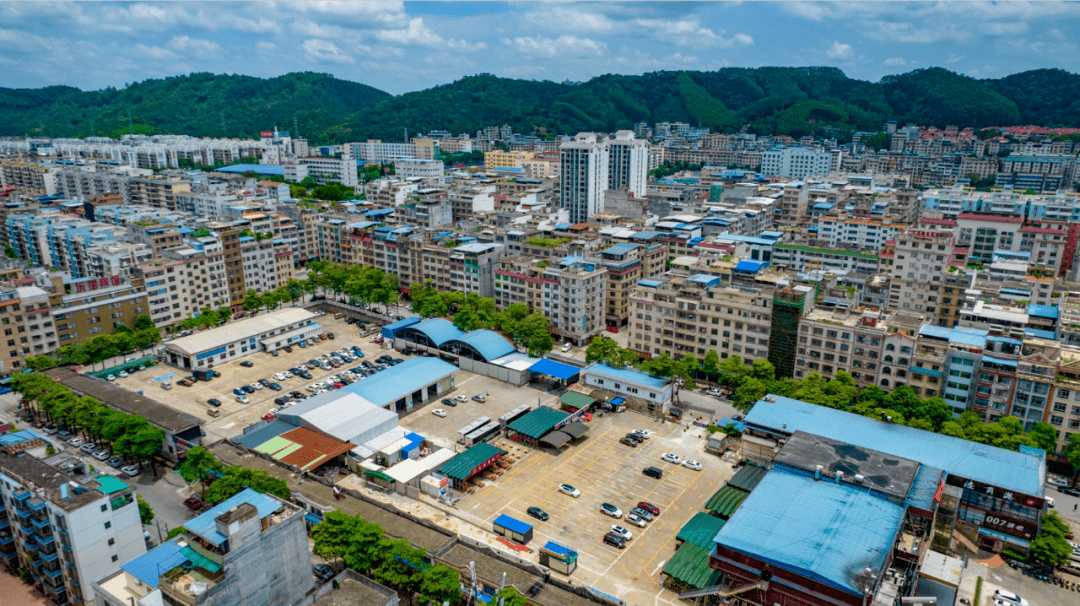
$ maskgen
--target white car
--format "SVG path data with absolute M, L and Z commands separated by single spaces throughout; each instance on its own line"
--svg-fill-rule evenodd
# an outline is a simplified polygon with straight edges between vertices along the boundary
M 699 462 L 692 460 L 685 460 L 682 464 L 683 466 L 695 471 L 702 471 L 702 466 Z
M 632 431 L 632 433 L 642 436 L 644 439 L 648 440 L 651 436 L 651 431 L 638 429 Z
M 571 349 L 572 345 L 571 343 L 568 343 L 564 344 L 561 350 L 563 353 L 567 352 Z
M 120 379 L 121 378 L 125 378 L 130 375 L 125 371 L 121 371 L 119 374 Z
M 602 503 L 599 508 L 599 511 L 604 514 L 616 519 L 621 519 L 624 513 L 617 507 L 611 504 L 607 503 Z
M 249 385 L 257 391 L 262 390 L 263 388 L 262 384 L 256 382 Z
M 995 600 L 1016 606 L 1029 606 L 1029 603 L 1026 599 L 1022 598 L 1016 594 L 1008 591 L 999 589 L 995 591 L 994 596 Z
M 436 416 L 441 418 L 445 418 L 447 415 L 446 411 L 443 409 L 435 409 L 431 412 Z
M 238 395 L 236 396 L 235 397 L 236 401 L 243 404 L 247 404 L 251 401 L 247 398 L 247 396 L 242 395 Z
M 633 534 L 629 530 L 624 527 L 620 525 L 615 524 L 610 526 L 610 531 L 622 537 L 628 541 L 632 540 Z
M 645 519 L 638 515 L 634 513 L 628 513 L 625 517 L 626 521 L 635 525 L 642 528 L 646 527 L 647 523 Z
M 577 498 L 581 495 L 580 491 L 574 487 L 568 484 L 561 484 L 558 488 L 559 491 L 572 497 Z
M 460 402 L 467 402 L 469 398 L 468 397 L 467 395 L 463 394 L 458 394 L 455 399 Z
M 292 372 L 288 371 L 283 371 L 285 372 L 281 373 L 283 375 L 284 379 L 288 379 L 293 377 L 295 376 Z
M 280 381 L 285 379 L 285 377 L 284 373 L 276 373 L 272 376 L 275 380 Z
M 107 381 L 114 381 L 116 380 L 116 376 L 112 374 L 110 374 L 106 377 Z
M 680 456 L 672 453 L 665 453 L 660 457 L 663 461 L 679 465 L 682 460 Z

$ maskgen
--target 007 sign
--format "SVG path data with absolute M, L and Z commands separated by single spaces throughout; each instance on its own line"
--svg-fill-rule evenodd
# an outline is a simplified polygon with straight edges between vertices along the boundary
M 1023 538 L 1029 540 L 1033 538 L 1033 534 L 1034 524 L 1025 523 L 1012 520 L 992 514 L 986 513 L 982 526 L 994 530 Z

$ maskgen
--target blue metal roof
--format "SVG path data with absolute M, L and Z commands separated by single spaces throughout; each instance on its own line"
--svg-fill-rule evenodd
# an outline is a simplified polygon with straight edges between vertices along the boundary
M 864 489 L 776 470 L 766 474 L 716 536 L 716 543 L 857 596 L 863 595 L 863 588 L 853 573 L 868 568 L 876 574 L 880 573 L 903 521 L 904 507 L 873 495 Z
M 529 532 L 533 528 L 530 524 L 505 515 L 499 515 L 494 521 L 494 525 L 500 526 L 509 530 L 515 533 L 523 535 Z
M 465 334 L 453 325 L 453 323 L 443 318 L 432 318 L 404 328 L 402 330 L 416 331 L 425 336 L 433 342 L 436 347 L 440 347 L 445 343 L 451 340 L 460 340 Z
M 640 245 L 628 243 L 617 243 L 602 252 L 606 254 L 613 254 L 622 255 L 633 251 L 640 247 L 638 246 Z
M 759 401 L 744 418 L 747 425 L 785 434 L 802 431 L 936 466 L 948 472 L 983 483 L 1041 498 L 1044 491 L 1045 461 L 1028 455 L 957 438 L 882 421 L 781 396 L 769 395 L 769 401 Z
M 456 372 L 458 367 L 436 358 L 421 357 L 410 359 L 358 382 L 343 387 L 338 392 L 354 393 L 377 406 L 383 406 L 397 401 L 411 394 L 421 387 L 435 382 Z
M 602 363 L 596 363 L 584 369 L 587 372 L 607 378 L 622 380 L 629 383 L 633 383 L 655 387 L 661 389 L 665 388 L 670 381 L 670 379 L 655 376 L 635 370 L 627 368 L 614 368 Z
M 654 280 L 643 279 L 636 282 L 637 285 L 654 288 L 660 286 L 662 282 Z
M 414 317 L 408 317 L 396 322 L 383 326 L 381 334 L 386 337 L 393 338 L 398 331 L 409 326 L 417 324 L 421 322 L 420 318 Z
M 951 343 L 955 343 L 975 347 L 984 347 L 988 333 L 988 331 L 967 327 L 948 328 L 929 324 L 924 326 L 920 330 L 920 335 L 934 337 L 947 340 Z
M 174 539 L 164 543 L 141 556 L 122 565 L 121 568 L 135 577 L 150 588 L 158 588 L 159 573 L 166 572 L 182 564 L 187 558 L 181 552 L 181 548 Z
M 1039 304 L 1029 304 L 1027 308 L 1027 312 L 1029 316 L 1034 316 L 1044 318 L 1058 319 L 1059 315 L 1059 311 L 1057 307 L 1050 306 Z
M 706 274 L 696 274 L 685 279 L 689 282 L 701 283 L 707 287 L 717 286 L 720 282 L 719 277 Z
M 941 469 L 927 465 L 920 465 L 905 500 L 906 504 L 929 511 L 933 511 L 935 494 L 944 473 Z
M 813 209 L 824 210 L 828 210 L 833 208 L 834 204 L 825 202 L 821 203 L 817 203 L 813 205 Z
M 271 175 L 282 176 L 284 173 L 284 165 L 245 164 L 239 164 L 215 169 L 216 172 L 237 173 L 252 171 L 262 175 Z
M 1051 340 L 1056 340 L 1057 336 L 1055 332 L 1051 331 L 1029 328 L 1025 327 L 1024 330 L 1025 334 L 1039 338 Z
M 562 380 L 568 380 L 580 373 L 581 369 L 573 366 L 557 362 L 547 359 L 542 359 L 530 366 L 529 371 L 534 374 L 542 374 L 555 377 Z
M 756 273 L 768 267 L 770 262 L 765 261 L 743 260 L 735 266 L 735 271 L 752 273 Z
M 503 336 L 496 332 L 486 329 L 478 329 L 465 334 L 455 341 L 468 345 L 483 357 L 485 361 L 490 361 L 516 351 L 515 347 Z
M 393 213 L 395 209 L 379 209 L 375 210 L 367 211 L 366 216 L 371 217 L 375 217 L 386 216 Z
M 256 507 L 259 519 L 262 519 L 282 507 L 281 503 L 271 497 L 259 493 L 248 488 L 208 510 L 183 525 L 190 531 L 217 546 L 219 546 L 228 538 L 218 532 L 215 519 L 222 514 L 241 504 L 248 503 Z

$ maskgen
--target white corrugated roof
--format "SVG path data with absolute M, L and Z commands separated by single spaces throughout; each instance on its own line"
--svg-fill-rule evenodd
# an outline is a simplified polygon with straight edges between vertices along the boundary
M 303 308 L 285 308 L 208 330 L 202 331 L 166 344 L 166 347 L 190 355 L 196 354 L 243 340 L 252 338 L 264 333 L 315 318 L 315 314 Z
M 383 448 L 392 443 L 403 438 L 408 433 L 403 427 L 397 426 L 384 433 L 353 449 L 351 452 L 361 457 L 370 457 Z
M 315 408 L 299 413 L 301 419 L 340 441 L 349 441 L 389 419 L 397 420 L 397 414 L 374 404 L 355 394 L 345 393 L 340 397 Z

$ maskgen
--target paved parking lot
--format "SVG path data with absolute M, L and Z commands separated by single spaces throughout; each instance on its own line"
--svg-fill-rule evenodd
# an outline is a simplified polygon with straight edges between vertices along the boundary
M 684 425 L 662 424 L 642 415 L 629 412 L 593 418 L 586 438 L 557 455 L 544 451 L 527 451 L 524 447 L 505 441 L 500 446 L 513 449 L 514 454 L 529 453 L 495 482 L 491 482 L 459 501 L 457 507 L 488 524 L 501 513 L 534 524 L 533 551 L 551 538 L 579 549 L 579 565 L 572 578 L 622 598 L 629 604 L 677 602 L 674 592 L 660 589 L 660 570 L 675 549 L 675 535 L 734 471 L 718 457 L 704 453 L 700 429 L 685 430 Z M 643 529 L 599 513 L 600 503 L 608 502 L 627 512 L 640 501 L 648 501 L 661 509 L 661 515 Z M 630 529 L 634 536 L 624 551 L 604 544 L 600 540 L 614 522 Z M 703 463 L 703 470 L 699 472 L 660 461 L 660 455 L 668 451 Z M 618 442 L 632 429 L 647 429 L 655 435 L 635 449 Z M 526 516 L 526 508 L 537 505 L 552 517 L 545 523 Z M 556 490 L 560 483 L 569 483 L 582 492 L 577 500 Z M 642 468 L 653 465 L 665 471 L 662 481 L 642 475 Z
M 213 367 L 223 375 L 209 382 L 199 382 L 189 388 L 175 383 L 187 373 L 163 364 L 115 381 L 120 385 L 132 391 L 141 391 L 147 396 L 206 421 L 203 429 L 210 435 L 211 441 L 240 434 L 244 427 L 259 420 L 264 414 L 277 407 L 272 400 L 294 390 L 308 395 L 307 386 L 338 373 L 343 369 L 328 371 L 320 369 L 310 370 L 311 381 L 296 377 L 283 381 L 274 380 L 272 375 L 333 351 L 358 345 L 365 354 L 364 360 L 370 360 L 386 353 L 399 358 L 409 358 L 397 352 L 369 342 L 370 337 L 360 338 L 356 326 L 346 324 L 344 320 L 334 320 L 330 314 L 318 318 L 325 332 L 335 334 L 335 340 L 322 340 L 307 348 L 293 347 L 293 353 L 286 353 L 283 349 L 276 358 L 268 353 L 260 352 Z M 247 396 L 251 403 L 243 404 L 235 400 L 232 389 L 256 382 L 261 379 L 279 383 L 284 391 L 278 392 L 265 388 Z M 222 402 L 221 415 L 215 419 L 207 414 L 209 407 L 206 403 L 209 398 L 216 398 Z M 156 379 L 169 374 L 175 374 L 169 379 L 173 384 L 172 390 L 163 390 Z M 243 361 L 251 361 L 254 365 L 251 369 L 239 365 Z M 363 360 L 357 360 L 345 367 L 350 368 L 359 364 Z

